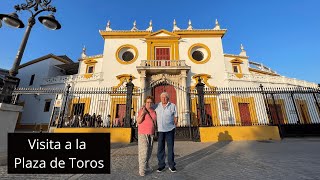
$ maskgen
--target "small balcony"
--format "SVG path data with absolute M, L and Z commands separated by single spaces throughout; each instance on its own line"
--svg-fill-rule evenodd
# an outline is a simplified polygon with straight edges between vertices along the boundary
M 140 72 L 142 70 L 146 70 L 148 74 L 169 73 L 167 74 L 179 74 L 181 70 L 187 70 L 187 71 L 191 69 L 191 67 L 186 65 L 185 60 L 141 60 L 141 62 L 140 66 L 137 66 L 137 70 Z

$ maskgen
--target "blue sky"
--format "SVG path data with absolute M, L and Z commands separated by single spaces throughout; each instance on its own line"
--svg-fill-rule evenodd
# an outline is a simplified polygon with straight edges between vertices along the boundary
M 270 0 L 266 1 L 240 0 L 222 0 L 174 1 L 170 0 L 154 1 L 141 0 L 131 1 L 113 1 L 97 0 L 93 1 L 59 0 L 52 0 L 51 4 L 57 8 L 56 18 L 62 25 L 62 29 L 55 31 L 49 30 L 37 21 L 32 30 L 22 61 L 23 63 L 50 53 L 58 55 L 67 55 L 76 62 L 79 57 L 84 44 L 87 48 L 87 55 L 102 54 L 104 42 L 98 31 L 105 29 L 107 20 L 111 20 L 111 28 L 117 30 L 131 29 L 133 21 L 136 20 L 138 29 L 146 29 L 151 18 L 152 19 L 154 31 L 161 29 L 172 30 L 172 23 L 175 18 L 180 28 L 187 28 L 188 19 L 192 19 L 193 28 L 213 28 L 215 19 L 219 20 L 221 27 L 228 30 L 223 39 L 224 53 L 236 54 L 240 52 L 240 44 L 243 43 L 250 60 L 263 63 L 282 75 L 313 82 L 320 83 L 319 69 L 320 59 L 317 55 L 320 51 L 320 10 L 320 0 Z M 3 25 L 0 29 L 0 68 L 10 69 L 21 42 L 25 29 L 16 29 Z M 25 0 L 0 0 L 0 13 L 11 13 L 15 4 L 25 3 Z M 26 25 L 29 12 L 25 11 L 18 14 Z M 45 11 L 42 15 L 48 15 Z

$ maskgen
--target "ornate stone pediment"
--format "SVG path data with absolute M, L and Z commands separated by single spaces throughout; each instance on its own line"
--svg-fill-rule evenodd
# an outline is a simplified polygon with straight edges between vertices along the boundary
M 162 38 L 169 39 L 167 38 L 174 39 L 180 39 L 180 36 L 176 34 L 163 29 L 161 30 L 160 30 L 156 32 L 150 34 L 144 37 L 147 39 L 160 38 L 160 39 Z
M 153 87 L 160 83 L 167 83 L 173 85 L 178 85 L 179 80 L 180 76 L 179 75 L 175 75 L 161 74 L 155 74 L 157 75 L 152 75 L 151 78 L 150 86 Z
M 137 78 L 130 74 L 122 74 L 115 77 L 119 80 L 119 81 L 118 85 L 114 86 L 113 85 L 113 89 L 116 89 L 122 86 L 123 87 L 125 87 L 125 83 L 124 85 L 125 82 L 129 82 L 130 77 L 133 79 L 131 80 L 137 79 Z M 134 89 L 136 89 L 139 87 L 134 86 Z
M 209 78 L 210 80 L 211 76 L 212 75 L 204 74 L 197 74 L 193 76 L 192 75 L 192 80 L 193 78 L 196 82 L 192 87 L 191 85 L 191 89 L 195 89 L 195 88 L 199 81 L 199 76 L 200 78 L 205 85 L 210 88 L 215 88 L 215 86 L 210 85 L 208 81 Z

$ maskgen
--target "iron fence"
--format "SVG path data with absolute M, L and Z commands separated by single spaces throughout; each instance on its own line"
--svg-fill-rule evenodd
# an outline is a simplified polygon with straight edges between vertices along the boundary
M 302 127 L 305 129 L 318 129 L 308 127 L 320 124 L 320 88 L 305 88 L 301 87 L 289 88 L 266 88 L 262 87 L 238 88 L 211 88 L 205 87 L 201 90 L 197 87 L 186 88 L 180 85 L 168 82 L 158 82 L 145 89 L 133 88 L 132 93 L 128 95 L 128 87 L 110 88 L 102 88 L 72 87 L 51 89 L 37 88 L 20 88 L 15 90 L 13 94 L 12 103 L 17 104 L 24 105 L 24 111 L 20 116 L 18 121 L 21 123 L 35 121 L 39 123 L 47 124 L 51 127 L 110 127 L 114 128 L 121 127 L 132 127 L 136 129 L 136 118 L 139 110 L 143 104 L 144 98 L 148 95 L 160 95 L 159 92 L 166 91 L 171 95 L 172 101 L 177 105 L 179 120 L 177 130 L 177 136 L 183 139 L 193 139 L 198 136 L 198 126 L 208 127 L 217 126 L 248 126 L 271 125 L 279 126 L 280 133 L 293 132 L 297 132 L 301 130 L 293 127 Z M 126 121 L 129 126 L 126 126 Z
M 263 88 L 262 86 L 258 88 L 250 87 L 252 88 L 204 88 L 204 92 L 205 122 L 204 126 L 240 126 L 263 125 L 306 124 L 316 124 L 320 123 L 320 92 L 318 88 Z M 197 108 L 197 116 L 192 119 L 195 124 L 199 124 L 200 118 L 200 112 Z M 200 103 L 197 101 L 193 101 L 192 107 L 196 107 L 195 103 Z M 193 97 L 197 98 L 196 90 L 194 90 Z

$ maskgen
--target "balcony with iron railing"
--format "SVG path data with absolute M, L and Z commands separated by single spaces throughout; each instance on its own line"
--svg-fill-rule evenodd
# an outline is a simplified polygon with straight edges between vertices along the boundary
M 249 62 L 249 68 L 251 68 L 257 70 L 263 71 L 269 73 L 278 74 L 270 68 L 266 66 L 265 66 L 261 63 L 250 61 Z
M 181 70 L 190 70 L 191 68 L 190 66 L 186 65 L 185 60 L 141 60 L 141 62 L 140 66 L 137 66 L 137 70 L 139 71 L 144 70 L 148 71 L 149 74 L 153 74 L 162 73 L 165 71 L 166 73 L 175 74 L 179 74 Z
M 101 71 L 100 73 L 96 73 L 90 74 L 90 76 L 87 75 L 89 74 L 79 74 L 81 75 L 75 74 L 75 75 L 57 76 L 43 79 L 42 85 L 58 84 L 62 84 L 70 82 L 78 82 L 93 81 L 102 80 L 103 76 L 103 74 Z
M 299 80 L 294 78 L 290 78 L 283 76 L 270 76 L 266 75 L 248 74 L 243 74 L 243 76 L 242 78 L 238 78 L 235 73 L 227 73 L 227 78 L 228 80 L 237 81 L 244 81 L 260 83 L 268 83 L 276 85 L 281 85 L 279 84 L 292 86 L 311 87 L 316 88 L 318 85 L 316 83 L 308 82 L 303 80 Z

